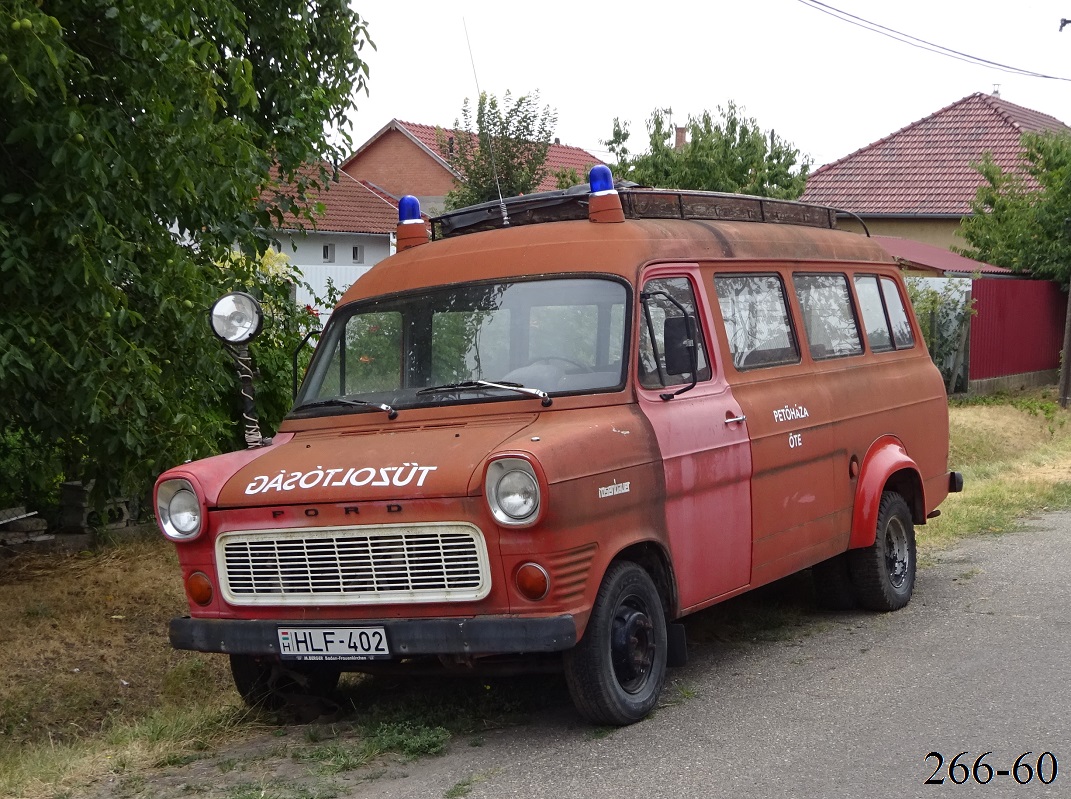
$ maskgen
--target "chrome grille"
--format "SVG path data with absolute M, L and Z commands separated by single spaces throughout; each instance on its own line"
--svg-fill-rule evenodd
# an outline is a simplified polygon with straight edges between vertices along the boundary
M 216 542 L 221 587 L 230 604 L 352 604 L 398 602 L 468 601 L 484 598 L 491 588 L 485 542 L 479 530 L 468 524 L 399 525 L 225 533 Z

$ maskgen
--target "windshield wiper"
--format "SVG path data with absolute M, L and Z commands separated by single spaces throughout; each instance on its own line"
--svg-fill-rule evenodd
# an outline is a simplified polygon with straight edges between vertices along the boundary
M 417 391 L 417 396 L 422 395 L 440 393 L 448 393 L 458 391 L 478 390 L 490 388 L 507 390 L 540 398 L 542 406 L 546 407 L 552 405 L 552 400 L 548 393 L 539 389 L 526 387 L 519 383 L 507 382 L 498 383 L 484 380 L 471 380 L 457 383 L 424 388 Z
M 389 405 L 382 403 L 338 397 L 305 403 L 295 407 L 294 410 L 298 410 L 335 405 L 349 405 L 357 407 L 368 407 L 380 409 L 387 413 L 389 419 L 393 420 L 399 413 Z

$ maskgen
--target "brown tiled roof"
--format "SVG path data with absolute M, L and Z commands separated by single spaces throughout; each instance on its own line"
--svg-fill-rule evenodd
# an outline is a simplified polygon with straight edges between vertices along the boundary
M 315 229 L 319 231 L 361 233 L 394 233 L 398 222 L 398 205 L 397 200 L 363 181 L 358 181 L 340 170 L 337 182 L 330 182 L 324 191 L 309 190 L 306 195 L 313 203 L 322 201 L 325 213 L 315 216 Z M 305 219 L 302 224 L 307 228 L 312 227 Z M 293 215 L 287 215 L 287 221 L 294 219 Z
M 866 147 L 816 170 L 810 175 L 802 200 L 849 210 L 862 215 L 969 215 L 970 203 L 984 179 L 970 165 L 990 151 L 996 163 L 1005 169 L 1018 168 L 1021 136 L 1026 131 L 1071 131 L 1066 125 L 1055 118 L 983 93 L 974 93 Z
M 545 165 L 547 175 L 536 190 L 541 191 L 553 190 L 558 186 L 554 173 L 563 169 L 574 169 L 581 182 L 586 181 L 590 167 L 604 162 L 581 148 L 556 143 L 552 143 L 549 148 Z M 394 119 L 358 149 L 358 153 L 389 129 L 397 129 L 409 135 L 422 146 L 445 167 L 449 168 L 439 149 L 435 126 L 406 122 Z M 441 128 L 443 136 L 447 138 L 471 134 L 453 129 Z

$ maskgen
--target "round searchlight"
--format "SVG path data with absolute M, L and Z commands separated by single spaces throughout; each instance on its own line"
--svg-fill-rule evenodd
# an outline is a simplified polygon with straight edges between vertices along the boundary
M 215 335 L 225 342 L 232 344 L 244 344 L 256 337 L 261 330 L 263 323 L 263 312 L 259 303 L 255 298 L 245 292 L 231 292 L 220 298 L 213 306 L 210 313 L 210 325 Z

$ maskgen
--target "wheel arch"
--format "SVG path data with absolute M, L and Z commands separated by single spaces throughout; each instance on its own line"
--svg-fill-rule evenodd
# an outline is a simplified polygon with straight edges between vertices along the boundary
M 913 521 L 917 524 L 925 524 L 925 492 L 918 466 L 908 454 L 902 442 L 892 435 L 881 437 L 872 444 L 863 462 L 856 487 L 849 550 L 871 546 L 875 539 L 876 526 L 882 494 L 888 490 L 896 491 L 905 499 L 911 511 Z
M 629 561 L 637 564 L 646 571 L 654 583 L 663 605 L 663 610 L 668 618 L 676 618 L 679 613 L 679 605 L 676 579 L 668 553 L 663 546 L 656 542 L 647 540 L 632 544 L 618 552 L 609 565 L 619 561 Z

